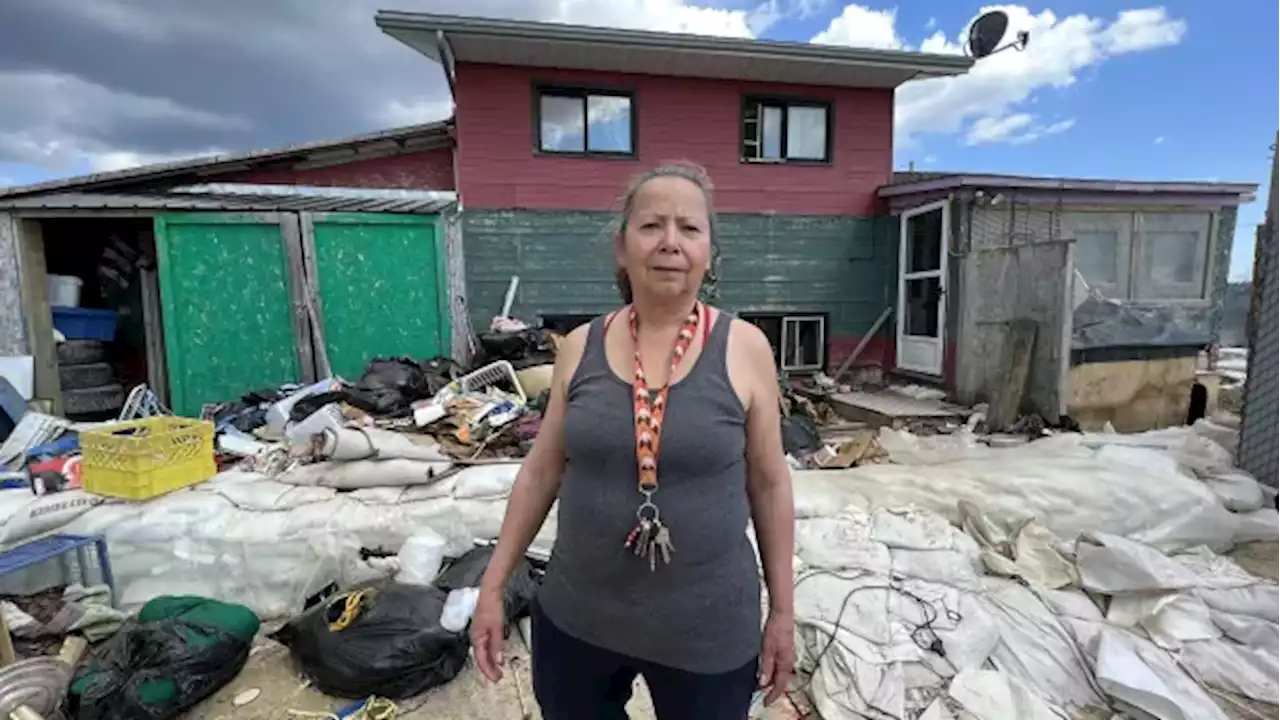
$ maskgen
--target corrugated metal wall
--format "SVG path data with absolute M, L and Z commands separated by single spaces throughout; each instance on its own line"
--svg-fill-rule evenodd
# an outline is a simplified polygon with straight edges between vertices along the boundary
M 829 318 L 828 338 L 865 333 L 885 307 L 893 302 L 896 280 L 896 223 L 887 218 L 722 214 L 717 218 L 721 253 L 717 304 L 734 312 L 826 312 Z M 464 211 L 464 245 L 470 315 L 477 328 L 484 327 L 499 310 L 511 275 L 522 278 L 512 314 L 530 320 L 545 314 L 598 314 L 619 306 L 609 229 L 617 215 L 603 212 Z
M 1274 157 L 1267 220 L 1257 233 L 1255 251 L 1254 289 L 1256 301 L 1250 322 L 1249 366 L 1245 389 L 1238 462 L 1260 482 L 1277 487 L 1280 435 L 1277 431 L 1278 403 L 1277 371 L 1280 364 L 1280 348 L 1277 281 L 1279 276 L 1276 207 L 1277 181 L 1276 161 Z

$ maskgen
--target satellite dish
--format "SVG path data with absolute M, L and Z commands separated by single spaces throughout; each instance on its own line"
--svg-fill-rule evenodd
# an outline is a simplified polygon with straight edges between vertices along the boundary
M 1024 49 L 1029 41 L 1029 31 L 1017 31 L 1015 40 L 1003 46 L 999 45 L 1009 28 L 1009 17 L 1004 11 L 992 10 L 978 17 L 969 28 L 966 49 L 968 55 L 976 59 L 984 58 L 1013 46 L 1020 51 Z
M 981 58 L 989 56 L 997 49 L 1007 30 L 1009 22 L 1007 14 L 999 10 L 994 10 L 986 13 L 977 18 L 970 26 L 968 34 L 968 54 L 975 58 Z

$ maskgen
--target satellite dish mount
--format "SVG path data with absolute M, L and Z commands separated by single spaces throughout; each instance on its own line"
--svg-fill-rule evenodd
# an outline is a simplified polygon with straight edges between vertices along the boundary
M 1020 51 L 1024 50 L 1029 42 L 1030 31 L 1018 31 L 1014 40 L 1001 46 L 1000 42 L 1008 31 L 1009 19 L 1005 11 L 995 10 L 983 14 L 974 21 L 969 28 L 967 42 L 965 48 L 967 55 L 976 59 L 981 59 L 1010 48 Z

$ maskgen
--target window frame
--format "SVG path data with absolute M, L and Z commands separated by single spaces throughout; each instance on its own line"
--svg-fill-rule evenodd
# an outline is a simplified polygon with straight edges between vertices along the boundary
M 796 165 L 827 166 L 833 165 L 834 145 L 834 105 L 831 101 L 805 97 L 778 95 L 747 94 L 742 97 L 738 123 L 738 141 L 740 162 L 746 164 Z M 788 109 L 792 107 L 819 108 L 824 110 L 825 120 L 824 157 L 820 159 L 787 157 L 787 134 L 789 119 Z M 757 154 L 763 143 L 759 128 L 763 121 L 763 107 L 781 107 L 780 150 L 781 158 L 748 157 L 746 130 L 748 109 L 753 105 L 757 106 Z
M 738 314 L 739 318 L 760 327 L 756 320 L 775 320 L 778 324 L 778 335 L 777 344 L 765 331 L 774 352 L 774 358 L 779 371 L 790 373 L 811 373 L 824 371 L 827 363 L 829 338 L 828 333 L 829 320 L 828 313 L 820 312 L 774 312 L 770 311 L 760 312 L 747 311 Z M 790 365 L 787 360 L 787 329 L 791 323 L 813 321 L 818 323 L 819 343 L 817 363 L 812 365 Z
M 1142 304 L 1164 304 L 1205 305 L 1211 303 L 1216 269 L 1215 247 L 1221 215 L 1219 211 L 1187 208 L 1164 211 L 1100 209 L 1063 211 L 1061 224 L 1064 228 L 1064 236 L 1076 242 L 1076 225 L 1080 217 L 1113 216 L 1111 222 L 1083 223 L 1100 227 L 1105 224 L 1118 229 L 1117 252 L 1117 281 L 1113 284 L 1098 283 L 1080 273 L 1084 281 L 1091 288 L 1096 288 L 1111 300 Z M 1204 217 L 1205 223 L 1195 249 L 1200 276 L 1198 281 L 1200 288 L 1199 294 L 1193 297 L 1180 297 L 1158 293 L 1148 297 L 1141 296 L 1141 272 L 1146 240 L 1146 225 L 1149 218 L 1173 216 L 1199 215 Z M 1078 262 L 1072 266 L 1079 272 Z
M 552 83 L 534 82 L 532 89 L 532 113 L 533 117 L 532 138 L 533 153 L 538 156 L 637 159 L 639 138 L 636 93 L 632 88 L 588 85 L 571 85 Z M 629 99 L 629 132 L 630 151 L 590 150 L 589 100 L 591 96 L 606 97 L 623 97 Z M 559 150 L 543 148 L 542 139 L 542 100 L 543 96 L 564 97 L 578 99 L 582 101 L 583 123 L 583 150 Z

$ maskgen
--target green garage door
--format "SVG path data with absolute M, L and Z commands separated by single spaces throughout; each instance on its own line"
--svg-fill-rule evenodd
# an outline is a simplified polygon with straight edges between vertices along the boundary
M 197 416 L 203 403 L 236 399 L 246 392 L 301 379 L 291 311 L 289 265 L 286 252 L 286 234 L 297 243 L 296 216 L 289 214 L 188 214 L 158 216 L 154 222 L 171 401 L 175 413 Z M 291 224 L 295 231 L 284 234 L 283 227 Z
M 370 358 L 403 355 L 418 359 L 449 354 L 450 334 L 444 255 L 437 216 L 319 213 L 302 217 L 302 231 L 310 256 L 309 268 L 313 268 L 326 349 L 332 372 L 351 381 L 357 379 Z

